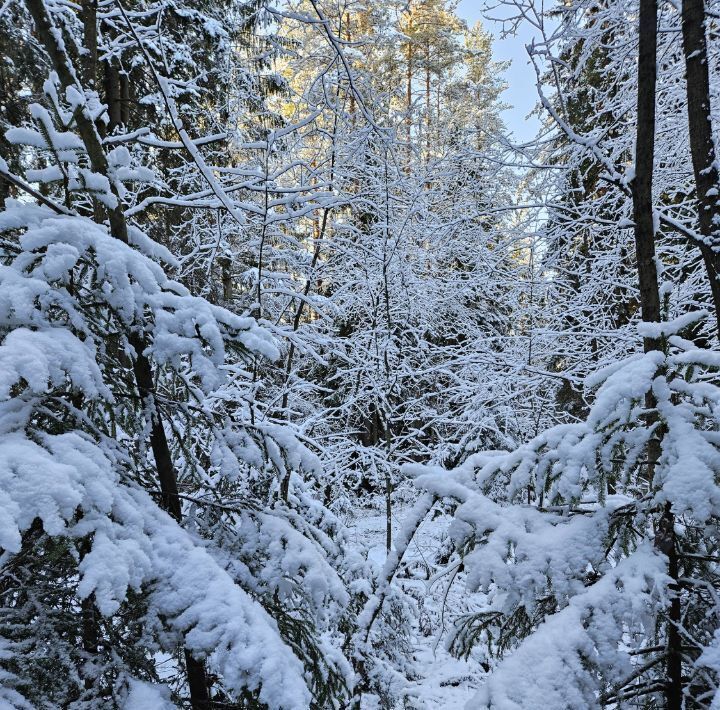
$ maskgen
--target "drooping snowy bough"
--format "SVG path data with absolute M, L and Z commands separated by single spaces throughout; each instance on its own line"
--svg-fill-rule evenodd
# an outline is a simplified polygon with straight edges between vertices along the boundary
M 580 707 L 613 706 L 634 699 L 660 700 L 667 686 L 670 658 L 681 657 L 684 696 L 709 705 L 720 684 L 717 646 L 720 609 L 718 562 L 720 508 L 719 355 L 682 338 L 678 333 L 705 314 L 699 313 L 667 323 L 641 325 L 642 334 L 658 338 L 665 349 L 634 356 L 591 377 L 585 385 L 597 391 L 586 421 L 551 428 L 515 451 L 472 455 L 455 471 L 411 465 L 407 469 L 420 489 L 451 502 L 455 510 L 448 532 L 455 550 L 447 566 L 463 561 L 468 589 L 487 593 L 485 610 L 457 617 L 448 644 L 453 652 L 464 656 L 477 644 L 486 644 L 491 669 L 484 685 L 468 708 Z
M 47 166 L 18 179 L 3 161 L 1 170 L 42 205 L 8 199 L 0 216 L 0 599 L 2 701 L 12 707 L 33 707 L 50 701 L 60 706 L 174 707 L 189 690 L 219 702 L 248 698 L 272 708 L 308 708 L 315 697 L 344 698 L 352 676 L 333 630 L 348 601 L 347 593 L 332 563 L 341 553 L 336 521 L 306 493 L 301 475 L 317 473 L 318 460 L 298 441 L 292 428 L 254 420 L 250 363 L 279 355 L 272 337 L 251 317 L 242 317 L 194 295 L 166 274 L 176 259 L 122 214 L 126 182 L 153 181 L 153 173 L 142 165 L 143 150 L 104 149 L 94 123 L 105 119 L 91 92 L 83 92 L 49 10 L 35 2 L 36 22 L 61 75 L 53 72 L 44 87 L 46 104 L 29 106 L 34 125 L 9 130 L 5 137 L 28 152 L 28 162 Z M 273 480 L 294 478 L 288 503 L 278 506 L 266 497 Z M 62 186 L 64 205 L 30 188 L 29 183 Z
M 259 698 L 272 707 L 307 707 L 310 696 L 301 662 L 282 638 L 277 625 L 258 601 L 237 585 L 223 558 L 160 509 L 147 486 L 148 469 L 130 451 L 141 448 L 145 417 L 135 402 L 127 360 L 132 357 L 125 333 L 143 320 L 150 338 L 148 352 L 166 376 L 187 388 L 206 422 L 204 435 L 213 440 L 210 456 L 218 462 L 209 469 L 208 491 L 264 460 L 256 437 L 234 430 L 229 415 L 213 410 L 213 399 L 231 393 L 224 367 L 226 340 L 263 355 L 272 354 L 275 346 L 251 319 L 242 319 L 190 295 L 145 254 L 112 238 L 104 228 L 87 219 L 54 214 L 50 210 L 13 202 L 0 217 L 6 263 L 0 270 L 0 317 L 5 336 L 0 347 L 2 370 L 0 420 L 0 481 L 4 495 L 0 507 L 0 540 L 4 565 L 9 565 L 34 536 L 47 535 L 83 549 L 76 556 L 78 599 L 92 598 L 100 614 L 110 617 L 122 610 L 133 594 L 142 594 L 142 624 L 148 633 L 165 627 L 157 649 L 172 650 L 181 639 L 198 658 L 207 657 L 230 692 L 260 689 Z M 275 534 L 263 542 L 269 514 L 260 514 L 256 528 L 236 518 L 236 535 L 243 531 L 243 546 L 255 545 L 281 567 L 262 584 L 275 593 L 283 593 L 282 575 L 303 576 L 312 585 L 308 592 L 320 609 L 334 596 L 341 608 L 346 592 L 313 543 L 278 517 Z M 294 570 L 284 569 L 272 548 L 276 535 L 297 549 L 287 558 Z M 296 445 L 286 456 L 295 469 L 311 463 L 311 456 Z M 291 440 L 275 437 L 278 459 Z M 21 610 L 5 608 L 3 625 Z M 253 573 L 246 570 L 242 582 L 251 582 Z

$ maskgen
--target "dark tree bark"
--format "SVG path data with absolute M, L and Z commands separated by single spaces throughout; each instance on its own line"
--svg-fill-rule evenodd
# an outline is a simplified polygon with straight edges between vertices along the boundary
M 683 705 L 682 698 L 682 665 L 681 644 L 682 640 L 679 633 L 679 626 L 682 620 L 682 613 L 678 582 L 679 576 L 679 559 L 675 529 L 675 518 L 669 503 L 667 502 L 664 513 L 658 522 L 655 537 L 655 547 L 668 556 L 668 574 L 674 581 L 671 590 L 672 594 L 668 616 L 669 620 L 668 631 L 665 689 L 666 709 L 671 710 L 681 710 Z
M 233 296 L 232 265 L 232 259 L 228 256 L 223 256 L 218 261 L 221 268 L 222 300 L 223 305 L 229 306 L 232 302 Z
M 92 596 L 84 598 L 81 602 L 82 626 L 82 637 L 83 649 L 88 656 L 92 659 L 97 655 L 99 648 L 99 623 L 98 625 L 99 614 Z M 85 676 L 84 681 L 84 685 L 87 690 L 92 688 L 95 680 L 90 674 Z M 81 553 L 84 557 L 90 550 L 90 545 L 87 539 L 81 545 Z
M 83 25 L 83 48 L 85 52 L 82 59 L 83 67 L 83 78 L 86 83 L 91 89 L 95 90 L 97 79 L 98 47 L 97 38 L 97 0 L 83 0 L 81 14 Z
M 109 120 L 107 129 L 110 134 L 122 124 L 121 96 L 120 77 L 120 72 L 111 60 L 104 61 L 104 79 L 105 99 Z
M 720 337 L 720 256 L 716 250 L 720 249 L 720 208 L 718 204 L 720 184 L 712 132 L 708 60 L 705 27 L 705 10 L 703 0 L 682 0 L 682 29 L 686 71 L 687 108 L 690 144 L 696 189 L 699 229 L 705 243 L 698 246 L 702 254 L 711 288 L 716 317 L 718 337 Z
M 406 83 L 406 126 L 408 146 L 410 145 L 412 133 L 412 92 L 413 70 L 414 47 L 412 38 L 408 37 L 407 48 Z M 410 15 L 409 23 L 409 28 L 412 29 L 412 1 L 407 4 L 406 10 Z
M 636 248 L 641 307 L 643 320 L 649 322 L 660 322 L 660 303 L 655 256 L 654 226 L 652 202 L 652 191 L 654 160 L 656 83 L 657 75 L 657 0 L 640 0 L 636 160 L 632 190 Z M 682 702 L 681 661 L 680 651 L 681 645 L 677 624 L 680 620 L 680 605 L 677 597 L 671 604 L 667 627 L 667 660 L 665 670 L 665 700 L 667 710 L 680 710 Z M 655 467 L 661 452 L 661 433 L 658 428 L 648 444 L 647 481 L 652 485 Z M 646 395 L 647 423 L 648 427 L 658 425 L 655 396 L 650 392 Z M 664 551 L 668 556 L 668 573 L 677 580 L 677 558 L 674 541 Z M 673 536 L 673 515 L 669 505 L 658 524 L 662 532 L 669 527 Z M 661 348 L 660 339 L 646 337 L 644 341 L 645 352 Z
M 155 401 L 152 365 L 144 353 L 147 343 L 140 333 L 132 332 L 128 339 L 135 352 L 133 368 L 137 387 L 146 410 L 152 412 L 150 439 L 160 485 L 162 507 L 179 522 L 182 518 L 175 470 L 161 417 Z M 76 86 L 76 75 L 70 59 L 59 41 L 59 30 L 53 26 L 45 8 L 43 0 L 26 0 L 26 5 L 34 21 L 38 38 L 46 50 L 63 87 Z M 93 171 L 106 176 L 109 172 L 107 158 L 95 124 L 83 113 L 82 109 L 77 109 L 74 115 L 78 132 L 88 154 Z M 192 706 L 196 710 L 207 710 L 210 706 L 210 697 L 204 664 L 194 658 L 185 650 L 185 656 Z M 107 210 L 112 236 L 127 244 L 128 240 L 127 225 L 120 198 L 117 194 L 117 207 Z
M 385 541 L 387 554 L 389 555 L 392 549 L 392 499 L 393 487 L 390 473 L 386 467 L 385 476 L 385 511 L 386 515 L 385 526 L 386 539 Z M 390 421 L 385 421 L 385 438 L 387 451 L 389 456 L 391 448 L 392 436 L 391 425 Z
M 120 113 L 121 124 L 127 128 L 130 122 L 130 107 L 131 103 L 130 92 L 130 83 L 128 74 L 124 72 L 119 72 Z
M 710 284 L 715 309 L 717 334 L 720 339 L 720 229 L 720 178 L 716 161 L 716 154 L 712 130 L 708 58 L 705 24 L 706 18 L 704 0 L 682 0 L 682 29 L 686 71 L 686 86 L 689 134 L 698 209 L 698 223 L 703 242 L 700 247 Z M 668 681 L 667 706 L 673 710 L 682 706 L 682 669 L 681 640 L 678 628 L 682 619 L 679 592 L 676 588 L 669 612 L 671 626 L 668 647 Z M 677 581 L 680 573 L 672 510 L 666 510 L 668 534 L 669 575 Z
M 654 158 L 655 123 L 657 26 L 657 9 L 656 0 L 640 0 L 637 114 L 637 133 L 635 163 L 635 174 L 632 185 L 635 242 L 642 317 L 645 322 L 660 322 L 660 303 L 655 256 L 655 236 L 652 200 L 652 189 Z M 646 352 L 660 347 L 656 339 L 646 338 L 644 343 Z

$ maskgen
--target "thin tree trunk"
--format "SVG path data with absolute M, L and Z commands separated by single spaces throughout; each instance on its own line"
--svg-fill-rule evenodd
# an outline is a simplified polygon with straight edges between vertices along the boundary
M 635 174 L 632 186 L 636 249 L 642 316 L 645 322 L 660 322 L 660 301 L 655 258 L 654 225 L 652 206 L 652 189 L 654 158 L 656 82 L 657 74 L 657 0 L 640 0 L 637 123 Z M 665 686 L 665 702 L 667 710 L 680 710 L 682 702 L 681 658 L 680 654 L 681 644 L 677 624 L 680 620 L 680 603 L 676 594 L 672 600 L 667 627 L 667 656 Z M 656 540 L 656 544 L 668 555 L 668 573 L 676 580 L 678 572 L 674 536 L 674 517 L 669 505 L 659 522 L 660 540 L 664 536 L 670 539 L 665 543 Z M 661 432 L 656 428 L 648 447 L 647 480 L 652 485 L 655 467 L 661 452 Z M 658 425 L 655 396 L 650 392 L 646 397 L 647 426 Z M 644 341 L 645 352 L 661 348 L 661 341 L 652 337 L 646 337 Z
M 137 386 L 146 410 L 152 413 L 150 439 L 161 489 L 162 507 L 177 520 L 181 520 L 181 513 L 176 476 L 166 435 L 154 397 L 154 381 L 151 363 L 144 354 L 147 345 L 143 336 L 136 332 L 130 334 L 128 339 L 136 354 L 133 368 Z M 26 0 L 26 4 L 35 24 L 38 37 L 46 50 L 63 87 L 77 86 L 73 66 L 60 41 L 59 30 L 53 26 L 45 8 L 43 0 Z M 80 108 L 74 114 L 78 132 L 84 144 L 94 172 L 107 176 L 109 172 L 107 158 L 95 125 Z M 196 710 L 206 710 L 211 706 L 204 664 L 185 651 L 187 670 L 192 706 Z M 127 225 L 121 201 L 117 195 L 117 207 L 107 209 L 112 236 L 123 242 L 128 243 Z
M 219 263 L 221 268 L 222 296 L 222 303 L 228 308 L 233 299 L 232 261 L 229 256 L 224 256 L 219 259 Z
M 350 120 L 353 127 L 355 126 L 356 116 L 356 97 L 354 91 L 351 90 L 348 92 L 349 96 L 349 106 Z M 345 15 L 346 39 L 349 46 L 352 42 L 351 17 L 349 10 Z
M 669 612 L 665 689 L 666 709 L 671 710 L 680 710 L 683 704 L 682 693 L 682 670 L 681 639 L 679 631 L 679 627 L 682 620 L 682 613 L 678 582 L 679 576 L 679 564 L 677 542 L 675 531 L 675 519 L 670 503 L 666 503 L 664 513 L 658 522 L 655 537 L 655 548 L 668 556 L 668 574 L 673 581 L 671 588 L 672 595 Z
M 408 53 L 406 75 L 406 119 L 407 139 L 410 143 L 412 130 L 412 89 L 413 67 L 413 47 L 410 42 L 408 45 Z
M 430 59 L 430 42 L 428 38 L 426 42 L 425 55 L 425 77 L 426 111 L 426 145 L 429 161 L 429 156 L 431 144 L 431 138 L 430 134 L 431 124 L 431 82 Z
M 410 144 L 412 128 L 412 90 L 413 68 L 413 40 L 408 36 L 407 51 L 406 82 L 406 125 L 408 146 Z M 407 10 L 409 14 L 409 21 L 408 30 L 412 30 L 412 3 L 408 1 Z
M 657 17 L 656 0 L 640 0 L 637 117 L 637 132 L 635 166 L 635 174 L 632 185 L 635 242 L 641 306 L 643 320 L 649 322 L 660 322 L 660 303 L 655 256 L 655 233 L 653 216 L 652 189 L 654 157 L 656 81 Z M 646 351 L 658 349 L 659 343 L 655 338 L 646 338 L 644 343 Z
M 713 248 L 720 248 L 720 209 L 718 202 L 720 195 L 720 177 L 718 173 L 712 130 L 707 46 L 705 30 L 705 10 L 703 0 L 682 0 L 682 27 L 686 72 L 687 105 L 690 145 L 696 187 L 700 233 L 707 243 L 700 246 L 711 288 L 715 310 L 717 330 L 720 338 L 720 256 Z
M 97 656 L 99 645 L 98 613 L 93 596 L 85 597 L 81 602 L 82 628 L 82 639 L 83 649 L 88 656 L 93 659 Z M 86 690 L 90 690 L 94 687 L 95 679 L 91 672 L 86 675 L 84 673 L 84 686 Z M 81 555 L 84 556 L 90 551 L 90 544 L 88 539 L 81 542 Z
M 83 65 L 84 70 L 83 75 L 84 80 L 91 89 L 95 90 L 97 79 L 98 47 L 97 42 L 97 0 L 82 0 L 82 9 L 81 14 L 83 25 L 83 47 L 85 51 L 83 58 Z
M 437 89 L 436 96 L 436 126 L 440 127 L 441 111 L 441 83 L 439 77 L 438 79 Z
M 384 230 L 383 264 L 383 291 L 387 334 L 388 340 L 392 338 L 393 328 L 390 305 L 390 299 L 387 248 L 390 236 L 389 210 L 390 206 L 390 193 L 388 169 L 388 158 L 386 149 L 384 156 L 384 215 L 385 219 Z M 387 460 L 385 472 L 386 531 L 386 549 L 389 556 L 392 547 L 392 495 L 393 487 L 389 468 L 392 449 L 392 422 L 390 406 L 392 388 L 390 384 L 386 395 L 388 408 L 385 417 L 384 428 Z M 386 345 L 383 353 L 386 381 L 389 385 L 391 379 L 391 368 Z
M 108 107 L 108 112 L 109 122 L 107 127 L 108 133 L 112 133 L 116 127 L 120 126 L 122 122 L 120 87 L 120 73 L 111 59 L 104 62 L 104 73 L 105 101 Z
M 122 72 L 119 75 L 120 105 L 120 114 L 121 124 L 125 127 L 129 126 L 130 118 L 130 85 L 128 73 Z
M 299 329 L 307 298 L 310 292 L 313 274 L 319 260 L 328 224 L 331 207 L 324 207 L 320 224 L 315 218 L 313 222 L 313 234 L 314 244 L 313 255 L 310 266 L 310 271 L 303 290 L 303 298 L 299 300 L 293 320 L 292 332 L 296 333 Z M 289 419 L 287 410 L 289 399 L 289 385 L 294 356 L 296 349 L 295 342 L 291 341 L 289 347 L 284 370 L 284 389 L 281 401 L 281 412 L 283 417 Z M 334 184 L 336 158 L 335 142 L 337 134 L 337 125 L 338 119 L 336 113 L 333 125 L 333 147 L 330 164 L 330 185 Z M 290 472 L 281 480 L 280 491 L 280 498 L 286 503 L 288 502 L 290 478 Z M 319 292 L 321 282 L 318 279 L 317 287 Z M 335 97 L 339 99 L 339 89 Z
M 386 552 L 389 556 L 392 548 L 392 495 L 393 489 L 391 475 L 388 467 L 386 465 L 385 476 L 385 493 L 386 515 Z M 389 420 L 385 422 L 385 431 L 386 447 L 389 463 L 389 458 L 391 451 L 392 435 L 391 428 L 391 424 Z
M 294 355 L 296 350 L 295 343 L 291 341 L 289 347 L 284 370 L 284 390 L 281 401 L 281 413 L 284 418 L 288 418 L 287 411 L 289 399 L 289 385 Z M 314 252 L 310 267 L 311 275 L 320 257 L 321 247 L 327 225 L 330 208 L 324 208 L 321 227 L 316 235 Z M 303 291 L 303 299 L 300 299 L 294 316 L 292 328 L 294 334 L 298 331 L 305 305 L 312 283 L 312 277 L 308 275 Z M 280 497 L 286 503 L 288 502 L 290 478 L 290 472 L 282 479 L 280 487 Z

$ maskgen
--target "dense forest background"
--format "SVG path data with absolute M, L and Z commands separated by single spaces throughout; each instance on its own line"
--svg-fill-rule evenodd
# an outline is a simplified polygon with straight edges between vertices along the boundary
M 540 133 L 519 146 L 502 126 L 504 64 L 493 61 L 491 36 L 478 24 L 469 28 L 448 0 L 0 0 L 0 707 L 93 709 L 348 708 L 720 708 L 720 349 L 720 180 L 716 155 L 720 6 L 713 0 L 568 0 L 547 6 L 535 0 L 501 0 L 486 12 L 534 37 L 521 61 L 536 78 Z

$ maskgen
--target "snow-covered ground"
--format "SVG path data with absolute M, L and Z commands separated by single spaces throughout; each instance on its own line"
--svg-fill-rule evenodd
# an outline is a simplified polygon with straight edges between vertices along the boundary
M 414 621 L 413 653 L 417 677 L 407 687 L 408 706 L 419 710 L 446 709 L 462 709 L 475 694 L 483 676 L 483 670 L 478 659 L 472 657 L 467 661 L 455 658 L 445 649 L 445 640 L 453 622 L 448 616 L 448 609 L 463 609 L 470 600 L 463 600 L 466 595 L 461 580 L 455 579 L 448 592 L 449 578 L 432 579 L 432 570 L 436 567 L 434 560 L 442 544 L 442 531 L 446 529 L 447 519 L 431 520 L 429 515 L 418 530 L 405 556 L 410 571 L 396 577 L 396 582 L 415 599 L 419 609 Z M 385 516 L 372 510 L 358 509 L 346 520 L 351 541 L 378 568 L 385 562 Z M 393 531 L 401 529 L 405 514 L 409 507 L 396 508 L 393 517 Z

